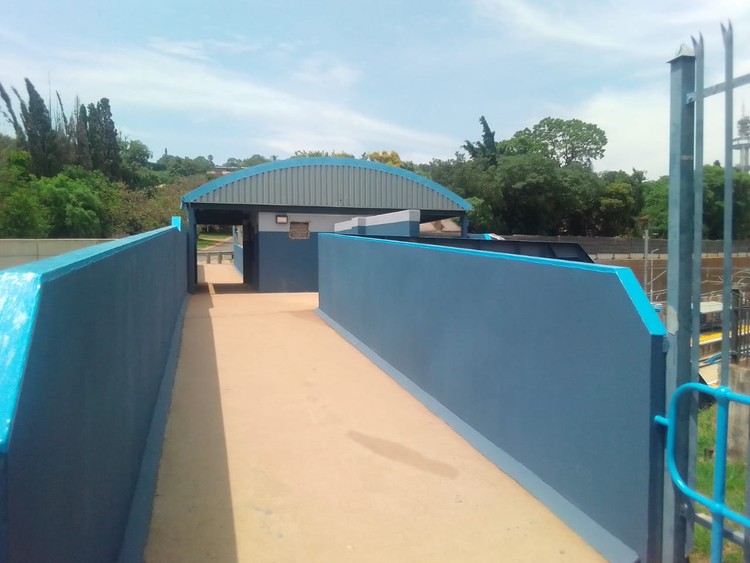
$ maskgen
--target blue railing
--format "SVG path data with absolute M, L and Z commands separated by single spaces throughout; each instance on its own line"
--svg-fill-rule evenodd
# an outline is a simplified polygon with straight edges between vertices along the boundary
M 724 520 L 727 518 L 738 523 L 746 528 L 750 528 L 750 519 L 728 508 L 725 503 L 725 489 L 728 419 L 729 403 L 733 401 L 745 405 L 750 405 L 750 396 L 735 393 L 725 386 L 714 388 L 700 383 L 688 383 L 679 387 L 672 396 L 667 416 L 655 416 L 655 422 L 667 427 L 667 467 L 674 484 L 685 496 L 707 507 L 712 514 L 711 535 L 711 548 L 710 553 L 712 562 L 721 562 L 724 531 Z M 714 472 L 713 491 L 713 498 L 709 498 L 690 488 L 680 474 L 675 459 L 676 423 L 681 396 L 692 392 L 704 393 L 715 398 L 717 406 L 717 415 Z

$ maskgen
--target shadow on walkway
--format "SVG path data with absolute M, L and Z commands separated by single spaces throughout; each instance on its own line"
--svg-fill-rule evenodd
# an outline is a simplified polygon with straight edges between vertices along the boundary
M 217 561 L 232 563 L 238 562 L 220 385 L 212 314 L 213 296 L 206 291 L 191 297 L 183 329 L 181 349 L 160 468 L 149 539 L 144 559 L 150 563 L 181 561 Z

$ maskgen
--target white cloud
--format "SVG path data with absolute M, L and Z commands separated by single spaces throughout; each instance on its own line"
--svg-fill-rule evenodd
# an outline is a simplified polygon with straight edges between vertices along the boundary
M 105 95 L 110 98 L 119 127 L 131 132 L 143 128 L 118 120 L 118 114 L 157 114 L 173 123 L 180 121 L 179 130 L 165 130 L 156 142 L 169 148 L 175 154 L 222 153 L 210 143 L 219 142 L 226 143 L 222 130 L 246 130 L 260 146 L 254 147 L 225 148 L 227 153 L 240 154 L 248 150 L 255 152 L 271 151 L 283 157 L 299 149 L 344 150 L 355 154 L 381 147 L 394 148 L 406 156 L 419 154 L 448 155 L 455 149 L 456 141 L 441 135 L 415 130 L 359 112 L 345 104 L 317 98 L 293 83 L 286 86 L 272 87 L 240 73 L 222 69 L 206 59 L 205 43 L 152 42 L 153 49 L 123 49 L 104 52 L 61 51 L 54 62 L 53 87 L 67 96 L 79 95 L 83 101 L 93 101 Z M 321 68 L 321 75 L 337 88 L 351 87 L 356 80 L 357 72 L 337 62 L 325 67 L 328 58 L 310 62 L 306 68 Z M 15 58 L 12 69 L 0 61 L 0 76 L 8 77 L 13 84 L 19 80 L 15 72 L 25 68 L 33 81 L 46 81 L 46 72 L 35 59 Z M 151 138 L 158 137 L 160 131 L 151 131 Z
M 183 58 L 201 61 L 206 61 L 210 59 L 205 52 L 205 47 L 203 43 L 198 41 L 171 41 L 161 38 L 153 38 L 150 43 L 150 47 L 163 54 L 175 56 Z
M 306 86 L 325 91 L 338 92 L 352 88 L 360 78 L 361 74 L 358 70 L 338 61 L 334 57 L 320 53 L 316 53 L 302 60 L 298 70 L 293 73 L 293 78 Z
M 709 3 L 702 0 L 668 0 L 662 3 L 649 0 L 581 0 L 577 1 L 523 0 L 473 0 L 474 9 L 480 16 L 525 39 L 548 41 L 558 46 L 571 45 L 618 52 L 644 57 L 672 52 L 675 41 L 688 40 L 690 33 L 698 33 L 703 29 L 717 27 L 719 22 L 729 19 L 746 27 L 750 22 L 750 3 L 743 0 L 715 0 Z

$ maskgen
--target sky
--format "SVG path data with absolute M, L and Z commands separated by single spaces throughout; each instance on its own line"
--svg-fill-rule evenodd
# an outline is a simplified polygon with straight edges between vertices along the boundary
M 594 163 L 596 171 L 641 169 L 652 179 L 668 173 L 669 61 L 682 45 L 702 33 L 706 44 L 706 86 L 723 80 L 723 52 L 720 25 L 731 19 L 735 32 L 735 76 L 750 70 L 750 35 L 750 3 L 746 0 L 405 0 L 315 0 L 238 1 L 158 0 L 28 0 L 5 5 L 0 25 L 0 84 L 23 91 L 24 78 L 30 78 L 45 100 L 58 91 L 69 114 L 77 98 L 86 103 L 109 97 L 116 125 L 124 137 L 143 141 L 158 158 L 166 150 L 175 156 L 212 156 L 217 164 L 257 154 L 286 158 L 298 150 L 344 151 L 359 156 L 364 152 L 392 150 L 417 163 L 453 157 L 465 141 L 480 139 L 479 117 L 484 115 L 500 141 L 548 116 L 593 122 L 605 131 L 608 141 L 604 158 Z M 723 96 L 706 100 L 705 161 L 723 160 Z M 750 86 L 735 91 L 735 121 L 750 104 Z M 13 133 L 3 121 L 0 132 Z

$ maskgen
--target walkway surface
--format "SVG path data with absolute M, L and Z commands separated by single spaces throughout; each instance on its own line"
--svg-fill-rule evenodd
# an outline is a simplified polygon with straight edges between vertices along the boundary
M 182 345 L 161 464 L 145 561 L 149 562 L 339 562 L 602 561 L 601 557 L 556 517 L 316 316 L 317 294 L 246 294 L 231 264 L 200 267 L 207 280 L 202 292 L 191 297 L 184 327 Z

